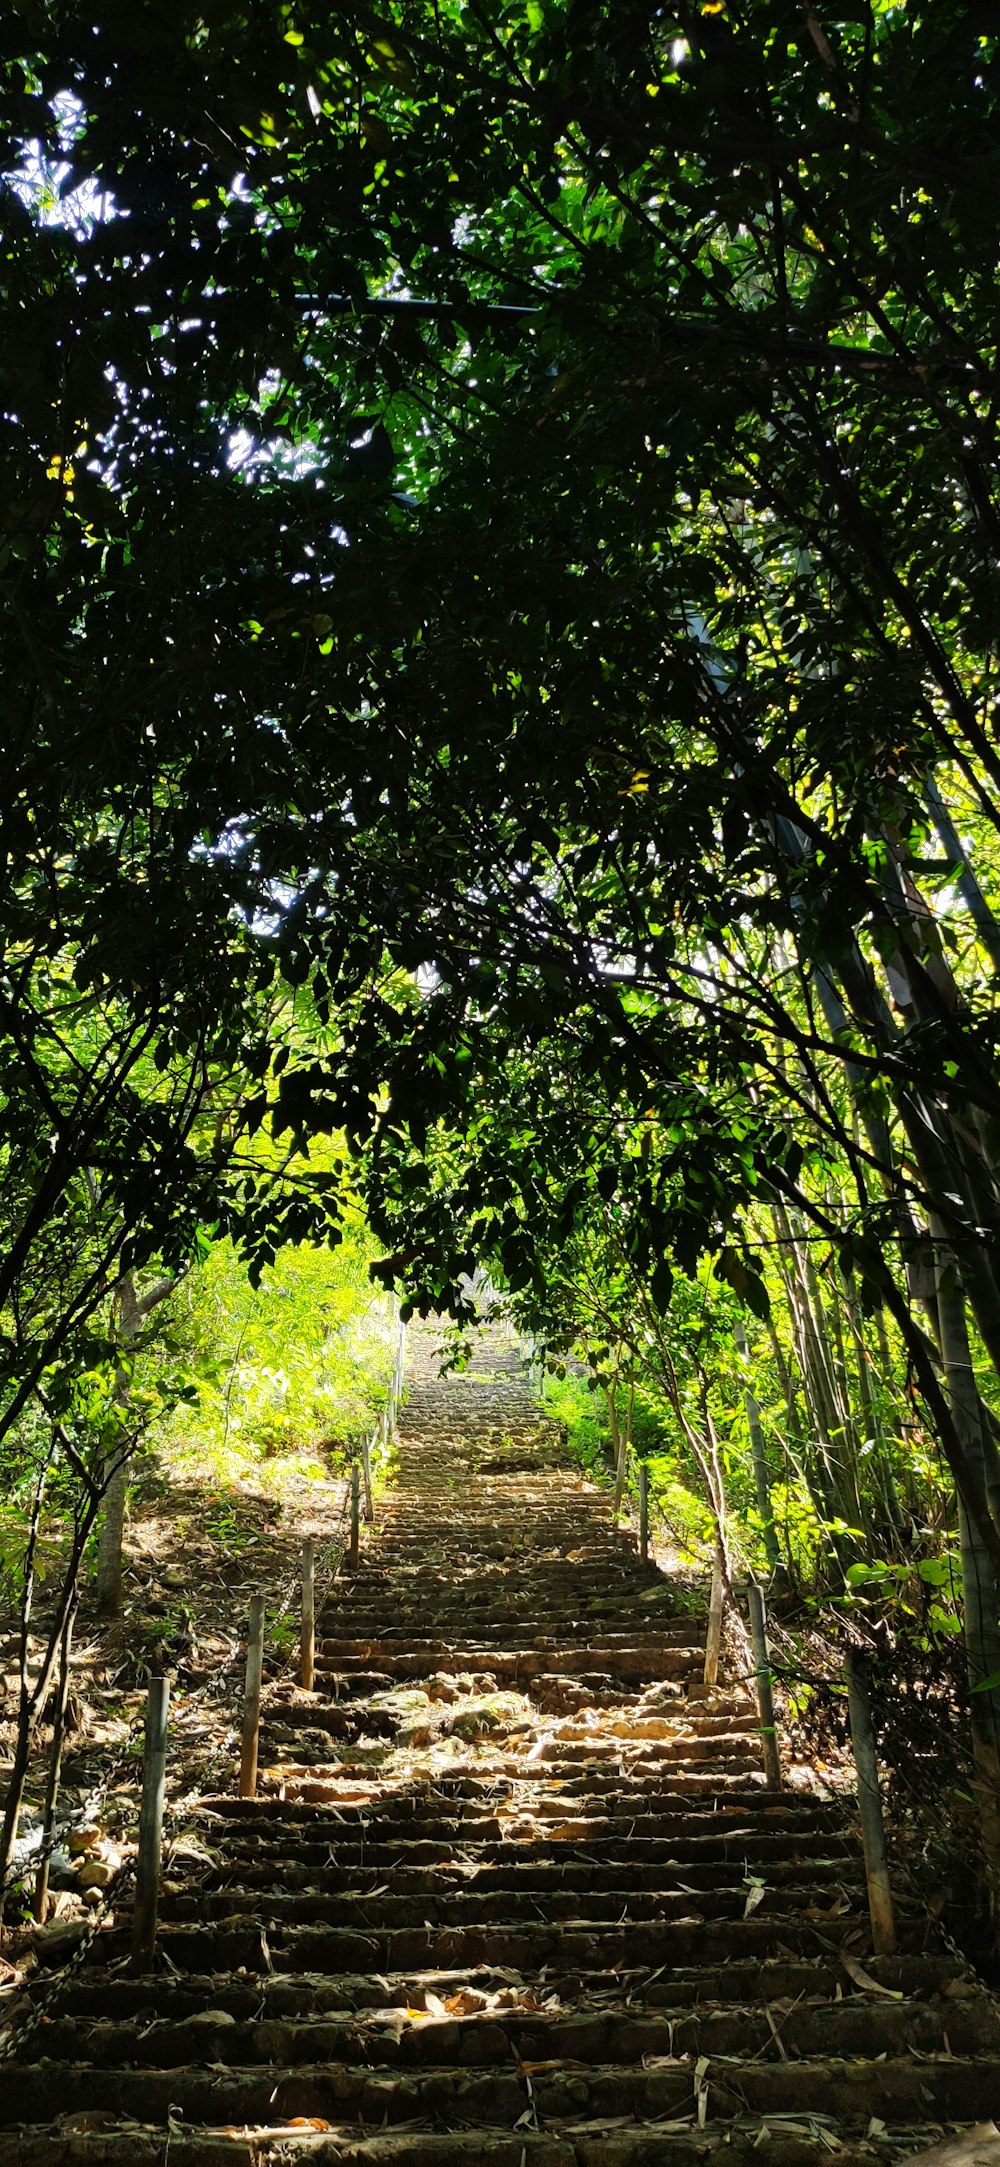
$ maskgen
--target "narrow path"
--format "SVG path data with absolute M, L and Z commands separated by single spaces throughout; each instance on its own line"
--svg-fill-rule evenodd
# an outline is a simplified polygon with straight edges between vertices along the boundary
M 326 1610 L 315 1694 L 276 1690 L 268 1710 L 261 1798 L 210 1800 L 173 1858 L 164 1893 L 158 1974 L 147 1982 L 128 1975 L 124 1927 L 111 1927 L 31 2041 L 34 2064 L 0 2069 L 0 2167 L 109 2161 L 147 2167 L 219 2167 L 228 2162 L 490 2163 L 490 2167 L 694 2167 L 722 2142 L 728 2167 L 901 2160 L 948 2128 L 1000 2112 L 1000 2018 L 996 2003 L 910 1924 L 899 1958 L 870 1957 L 857 1840 L 836 1804 L 763 1790 L 752 1710 L 739 1687 L 703 1688 L 704 1606 L 639 1560 L 629 1537 L 612 1526 L 607 1496 L 577 1472 L 529 1396 L 519 1351 L 496 1330 L 483 1335 L 468 1373 L 439 1380 L 429 1330 L 415 1332 L 397 1482 L 355 1576 L 343 1575 Z

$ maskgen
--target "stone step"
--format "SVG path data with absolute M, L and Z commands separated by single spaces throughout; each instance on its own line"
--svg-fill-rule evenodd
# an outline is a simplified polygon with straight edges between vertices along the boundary
M 704 2017 L 716 2006 L 734 2005 L 751 2012 L 765 2006 L 811 2002 L 871 2010 L 886 2005 L 884 1995 L 904 1996 L 915 2009 L 937 2003 L 946 2010 L 984 2003 L 992 2010 L 997 2006 L 951 1956 L 908 1955 L 866 1959 L 864 1974 L 873 1984 L 865 1991 L 832 1954 L 808 1958 L 743 1959 L 716 1965 L 622 1968 L 610 1979 L 604 1971 L 561 1972 L 559 1981 L 526 1972 L 513 1979 L 510 1967 L 431 1968 L 389 1973 L 289 1974 L 261 1971 L 136 1976 L 127 1970 L 81 1969 L 66 1979 L 60 2006 L 66 2015 L 114 2020 L 168 2017 L 175 2022 L 218 2008 L 238 2019 L 307 2018 L 321 2014 L 423 2009 L 426 1996 L 531 1995 L 534 2015 L 543 2014 L 546 2000 L 561 1993 L 569 2006 L 598 2006 L 604 2015 L 697 2010 Z
M 120 2019 L 66 2016 L 45 2028 L 45 2055 L 95 2067 L 181 2069 L 187 2064 L 223 2062 L 240 2070 L 263 2064 L 282 2069 L 325 2063 L 358 2063 L 372 2068 L 509 2067 L 512 2061 L 634 2065 L 647 2059 L 728 2058 L 774 2062 L 784 2057 L 853 2060 L 901 2056 L 1000 2057 L 1000 2013 L 990 1997 L 902 2005 L 863 1998 L 820 2006 L 769 2009 L 759 2003 L 664 2013 L 608 2009 L 597 2012 L 517 2009 L 467 2011 L 475 1991 L 458 1988 L 445 1998 L 431 1994 L 431 2009 L 423 2015 L 393 2004 L 351 2016 L 231 2016 L 223 2006 L 207 2007 L 189 2016 L 152 2015 L 139 2038 L 135 2025 Z
M 458 1858 L 420 1866 L 399 1863 L 395 1847 L 381 1846 L 387 1857 L 380 1864 L 367 1855 L 363 1865 L 288 1864 L 287 1858 L 273 1855 L 255 1864 L 240 1860 L 238 1889 L 233 1886 L 234 1858 L 204 1876 L 198 1892 L 186 1894 L 186 1885 L 167 1878 L 163 1885 L 164 1916 L 198 1915 L 170 1908 L 175 1899 L 195 1905 L 212 1902 L 222 1890 L 248 1903 L 279 1886 L 285 1896 L 311 1893 L 324 1900 L 338 1895 L 365 1903 L 376 1890 L 425 1902 L 449 1897 L 470 1889 L 492 1900 L 502 1892 L 546 1906 L 550 1895 L 561 1901 L 565 1893 L 615 1894 L 632 1918 L 649 1916 L 646 1899 L 654 1895 L 673 1905 L 679 1894 L 720 1901 L 727 1894 L 745 1899 L 749 1891 L 808 1890 L 809 1896 L 829 1908 L 828 1889 L 837 1889 L 864 1897 L 863 1868 L 857 1855 L 830 1860 L 772 1862 L 766 1875 L 748 1876 L 744 1860 L 668 1867 L 614 1859 L 606 1863 L 569 1859 L 563 1864 L 528 1859 L 495 1865 L 472 1859 L 457 1846 Z
M 472 1932 L 499 1923 L 505 1930 L 542 1919 L 547 1926 L 563 1921 L 585 1929 L 592 1924 L 638 1924 L 646 1921 L 743 1919 L 749 1891 L 739 1879 L 726 1886 L 638 1889 L 631 1885 L 609 1886 L 592 1875 L 590 1882 L 566 1887 L 507 1880 L 495 1889 L 475 1884 L 468 1888 L 423 1888 L 412 1893 L 377 1884 L 369 1891 L 289 1888 L 199 1890 L 181 1895 L 167 1884 L 161 1906 L 162 1925 L 191 1920 L 229 1922 L 244 1915 L 264 1920 L 269 1929 L 283 1922 L 334 1925 L 386 1933 L 409 1927 L 457 1926 Z M 753 1914 L 758 1918 L 828 1918 L 831 1906 L 830 1886 L 821 1884 L 819 1891 L 812 1880 L 767 1886 Z M 863 1876 L 841 1874 L 832 1885 L 842 1898 L 842 1907 L 863 1914 Z
M 384 1931 L 375 1923 L 363 1928 L 283 1923 L 266 1932 L 267 1949 L 276 1971 L 386 1971 L 483 1963 L 509 1965 L 518 1970 L 614 1970 L 618 1965 L 685 1965 L 737 1961 L 752 1954 L 759 1959 L 787 1951 L 798 1957 L 814 1953 L 818 1928 L 826 1940 L 836 1945 L 859 1927 L 858 1913 L 822 1913 L 814 1922 L 800 1915 L 758 1914 L 742 1919 L 704 1919 L 693 1898 L 688 1916 L 672 1921 L 611 1922 L 579 1916 L 551 1923 L 536 1918 L 516 1923 L 423 1924 Z M 164 1922 L 159 1945 L 172 1964 L 184 1970 L 260 1968 L 262 1923 L 238 1918 L 215 1925 Z
M 258 2133 L 223 2128 L 184 2136 L 175 2120 L 170 2127 L 169 2167 L 245 2167 L 263 2157 L 280 2158 L 283 2148 L 316 2167 L 601 2167 L 706 2167 L 719 2139 L 708 2133 L 620 2126 L 622 2117 L 613 2117 L 602 2132 L 592 2120 L 562 2136 L 521 2127 L 512 2134 L 481 2126 L 458 2130 L 390 2131 L 354 2138 L 343 2127 L 332 2136 L 271 2124 Z M 61 2167 L 70 2142 L 72 2162 L 96 2167 L 164 2167 L 164 2133 L 132 2128 L 105 2127 L 64 2136 L 62 2127 L 0 2135 L 0 2167 Z M 829 2167 L 830 2147 L 825 2136 L 808 2134 L 774 2137 L 767 2128 L 767 2167 Z M 726 2167 L 761 2167 L 760 2144 L 763 2124 L 742 2134 L 727 2134 Z M 872 2167 L 871 2147 L 838 2144 L 837 2167 Z
M 471 1643 L 481 1647 L 517 1645 L 541 1649 L 581 1643 L 602 1648 L 640 1645 L 703 1646 L 704 1621 L 687 1615 L 679 1619 L 646 1607 L 567 1604 L 546 1608 L 512 1603 L 509 1614 L 488 1613 L 481 1605 L 413 1603 L 386 1595 L 383 1603 L 326 1605 L 320 1621 L 322 1643 L 331 1643 L 336 1651 L 356 1652 L 374 1641 L 419 1648 L 438 1639 Z
M 427 1618 L 427 1629 L 415 1634 L 408 1623 L 400 1623 L 383 1634 L 346 1634 L 340 1638 L 322 1631 L 317 1642 L 317 1658 L 330 1662 L 349 1656 L 369 1656 L 372 1647 L 388 1647 L 394 1656 L 431 1656 L 438 1645 L 438 1636 Z M 604 1656 L 617 1656 L 623 1649 L 700 1651 L 704 1661 L 705 1653 L 689 1636 L 677 1636 L 670 1625 L 645 1625 L 638 1618 L 620 1627 L 598 1627 L 586 1622 L 586 1639 L 578 1644 Z M 543 1624 L 534 1631 L 534 1623 L 520 1619 L 513 1647 L 501 1647 L 501 1653 L 546 1656 L 569 1645 L 565 1632 L 551 1632 Z M 463 1642 L 470 1647 L 492 1647 L 492 1640 L 474 1640 L 470 1633 Z M 502 1632 L 510 1632 L 510 1625 L 505 1625 Z
M 283 1728 L 324 1730 L 334 1735 L 350 1735 L 364 1724 L 388 1734 L 423 1720 L 450 1725 L 474 1718 L 483 1696 L 480 1688 L 444 1695 L 440 1680 L 433 1694 L 405 1706 L 396 1692 L 381 1704 L 374 1695 L 361 1710 L 349 1702 L 329 1702 L 318 1693 L 303 1693 L 292 1687 L 275 1692 L 263 1714 L 272 1735 Z M 741 1700 L 725 1710 L 695 1702 L 689 1706 L 686 1700 L 667 1703 L 667 1712 L 652 1712 L 648 1704 L 617 1705 L 581 1724 L 566 1716 L 544 1725 L 549 1737 L 585 1742 L 591 1738 L 612 1742 L 620 1740 L 637 1743 L 675 1742 L 680 1738 L 713 1738 L 760 1732 L 755 1711 Z M 521 1719 L 537 1727 L 537 1717 L 526 1700 Z M 503 1715 L 502 1707 L 486 1713 Z
M 644 1885 L 641 1878 L 674 1871 L 695 1882 L 703 1875 L 711 1883 L 720 1872 L 741 1870 L 748 1863 L 767 1867 L 769 1876 L 807 1871 L 816 1878 L 859 1859 L 859 1842 L 853 1831 L 803 1830 L 791 1842 L 784 1835 L 742 1827 L 731 1833 L 669 1837 L 629 1836 L 621 1830 L 580 1843 L 561 1842 L 554 1853 L 551 1839 L 485 1842 L 476 1845 L 475 1860 L 480 1878 L 507 1872 L 540 1872 L 561 1877 L 596 1868 L 636 1876 L 636 1886 Z M 238 1823 L 226 1830 L 224 1870 L 236 1870 L 245 1881 L 249 1868 L 270 1873 L 279 1865 L 288 1872 L 311 1873 L 318 1868 L 355 1877 L 367 1867 L 381 1879 L 387 1871 L 416 1874 L 445 1868 L 457 1852 L 465 1862 L 472 1857 L 457 1828 L 451 1836 L 443 1831 L 435 1839 L 399 1838 L 384 1842 L 376 1831 L 360 1842 L 346 1836 L 340 1818 L 319 1834 L 315 1824 L 306 1835 L 301 1824 L 275 1829 L 257 1822 L 243 1834 Z
M 596 1736 L 589 1740 L 538 1739 L 533 1745 L 528 1734 L 523 1753 L 510 1752 L 512 1730 L 504 1723 L 499 1727 L 482 1718 L 465 1716 L 457 1727 L 419 1718 L 401 1728 L 399 1744 L 420 1748 L 442 1738 L 482 1745 L 497 1756 L 490 1765 L 496 1773 L 516 1779 L 545 1768 L 556 1774 L 603 1768 L 619 1770 L 625 1760 L 631 1773 L 649 1778 L 654 1770 L 677 1781 L 685 1770 L 737 1773 L 756 1767 L 760 1759 L 759 1736 L 745 1731 L 655 1739 Z M 271 1721 L 264 1730 L 265 1749 L 293 1765 L 300 1763 L 308 1728 Z M 313 1735 L 314 1755 L 309 1756 L 310 1765 L 324 1764 L 336 1775 L 342 1772 L 344 1761 L 330 1759 L 331 1731 L 317 1728 Z M 395 1734 L 396 1727 L 374 1721 L 370 1738 Z
M 648 1680 L 701 1675 L 704 1663 L 704 1648 L 642 1642 L 608 1648 L 598 1643 L 545 1648 L 496 1646 L 466 1642 L 459 1645 L 440 1640 L 418 1648 L 403 1649 L 387 1639 L 361 1643 L 353 1648 L 327 1641 L 317 1653 L 316 1673 L 319 1679 L 375 1666 L 395 1677 L 425 1678 L 453 1670 L 489 1672 L 499 1678 L 528 1679 L 542 1674 L 595 1673 Z
M 620 1814 L 641 1813 L 644 1792 L 647 1804 L 661 1797 L 713 1800 L 742 1793 L 754 1773 L 754 1757 L 746 1750 L 732 1757 L 650 1760 L 646 1755 L 629 1755 L 625 1766 L 617 1759 L 542 1757 L 531 1768 L 517 1760 L 497 1757 L 490 1763 L 494 1792 L 500 1782 L 509 1787 L 504 1812 L 529 1812 L 558 1820 L 599 1801 L 609 1810 L 609 1802 L 617 1799 Z M 365 1804 L 390 1795 L 380 1787 L 377 1750 L 373 1745 L 368 1762 L 356 1751 L 353 1764 L 276 1760 L 263 1773 L 265 1785 L 308 1802 L 347 1805 L 357 1801 L 359 1785 L 365 1787 Z M 623 1801 L 622 1788 L 626 1780 L 631 1787 Z M 543 1792 L 544 1778 L 550 1778 L 550 1789 Z
M 613 1795 L 594 1798 L 592 1812 L 587 1816 L 585 1799 L 576 1793 L 571 1800 L 550 1796 L 551 1817 L 560 1819 L 571 1805 L 577 1817 L 589 1819 L 588 1838 L 601 1831 L 613 1837 L 622 1821 L 633 1823 L 641 1839 L 671 1841 L 679 1837 L 715 1843 L 727 1837 L 735 1841 L 755 1831 L 794 1843 L 802 1832 L 844 1830 L 843 1806 L 837 1801 L 820 1801 L 795 1793 L 743 1788 L 733 1791 L 706 1815 L 682 1798 Z M 496 1808 L 485 1809 L 482 1803 L 495 1797 L 495 1782 L 463 1773 L 436 1778 L 433 1796 L 416 1784 L 408 1797 L 396 1795 L 373 1814 L 372 1799 L 353 1805 L 345 1800 L 334 1820 L 322 1806 L 263 1797 L 206 1796 L 201 1810 L 206 1822 L 283 1823 L 289 1827 L 289 1844 L 293 1847 L 303 1822 L 329 1833 L 331 1845 L 362 1819 L 368 1827 L 412 1833 L 415 1821 L 428 1821 L 435 1832 L 449 1819 L 465 1833 L 476 1819 L 495 1824 Z
M 853 2137 L 863 2139 L 873 2116 L 887 2126 L 992 2116 L 1000 2093 L 1000 2054 L 949 2056 L 767 2061 L 734 2057 L 698 2062 L 665 2056 L 656 2065 L 538 2066 L 467 2068 L 457 2064 L 391 2071 L 318 2062 L 289 2067 L 104 2067 L 64 2065 L 59 2076 L 62 2113 L 110 2111 L 142 2121 L 265 2126 L 302 2117 L 355 2126 L 357 2133 L 426 2117 L 450 2123 L 474 2121 L 511 2130 L 524 2114 L 544 2124 L 625 2115 L 651 2121 L 703 2112 L 705 2125 L 747 2114 L 830 2116 Z M 48 2066 L 0 2067 L 0 2119 L 37 2124 L 51 2111 L 52 2079 Z

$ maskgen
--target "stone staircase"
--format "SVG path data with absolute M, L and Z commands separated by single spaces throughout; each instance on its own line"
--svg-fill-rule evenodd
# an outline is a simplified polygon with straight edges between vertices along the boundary
M 414 1332 L 397 1481 L 355 1575 L 342 1574 L 323 1618 L 315 1693 L 273 1689 L 262 1739 L 261 1797 L 210 1799 L 175 1842 L 164 1887 L 156 1974 L 132 1976 L 124 1926 L 105 1929 L 0 2077 L 0 2167 L 115 2161 L 134 2167 L 229 2167 L 230 2162 L 475 2163 L 499 2167 L 694 2167 L 720 2146 L 729 2164 L 900 2161 L 949 2129 L 1000 2114 L 1000 2010 L 902 1904 L 902 1954 L 871 1957 L 857 1836 L 845 1810 L 806 1791 L 766 1792 L 751 1705 L 738 1686 L 703 1687 L 704 1604 L 638 1560 L 630 1537 L 612 1527 L 606 1495 L 576 1472 L 530 1398 L 519 1352 L 497 1329 L 483 1334 L 469 1372 L 439 1380 L 428 1329 Z

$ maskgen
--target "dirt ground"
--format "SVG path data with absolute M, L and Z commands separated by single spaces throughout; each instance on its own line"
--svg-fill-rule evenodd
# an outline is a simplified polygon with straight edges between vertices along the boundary
M 29 1925 L 39 1850 L 41 1814 L 52 1734 L 48 1721 L 36 1733 L 18 1850 L 16 1884 L 8 1894 L 0 1937 L 0 2011 L 47 1948 L 54 1954 L 125 1895 L 136 1839 L 141 1785 L 143 1724 L 149 1678 L 166 1674 L 171 1682 L 166 1843 L 179 1840 L 188 1798 L 235 1789 L 250 1598 L 257 1591 L 266 1595 L 265 1681 L 295 1674 L 300 1618 L 299 1567 L 303 1540 L 315 1541 L 317 1604 L 337 1565 L 347 1528 L 348 1485 L 333 1473 L 322 1483 L 312 1481 L 299 1500 L 283 1503 L 250 1487 L 228 1488 L 161 1479 L 133 1506 L 126 1533 L 123 1610 L 119 1617 L 103 1621 L 85 1597 L 78 1615 L 46 1925 L 40 1936 Z M 0 1637 L 0 1796 L 11 1766 L 19 1695 L 18 1632 L 9 1614 Z M 28 1662 L 40 1656 L 57 1557 L 52 1553 L 36 1599 Z

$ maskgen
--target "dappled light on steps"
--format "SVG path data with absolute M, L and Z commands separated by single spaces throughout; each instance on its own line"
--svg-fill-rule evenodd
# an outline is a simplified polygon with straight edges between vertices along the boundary
M 429 1327 L 414 1332 L 396 1486 L 379 1507 L 356 1573 L 342 1573 L 320 1617 L 314 1692 L 272 1687 L 265 1704 L 259 1797 L 209 1799 L 178 1838 L 168 1864 L 154 1977 L 130 1975 L 124 1926 L 108 1928 L 26 2043 L 22 2066 L 0 2065 L 0 2167 L 99 2161 L 219 2167 L 223 2161 L 488 2162 L 493 2167 L 692 2167 L 719 2147 L 728 2164 L 899 2161 L 1000 2110 L 1000 2010 L 900 1895 L 901 1954 L 872 1957 L 857 1833 L 844 1807 L 809 1790 L 765 1791 L 753 1706 L 739 1682 L 702 1685 L 706 1595 L 641 1564 L 631 1534 L 614 1526 L 607 1493 L 580 1474 L 529 1395 L 520 1349 L 497 1328 L 481 1336 L 470 1371 L 440 1380 Z

